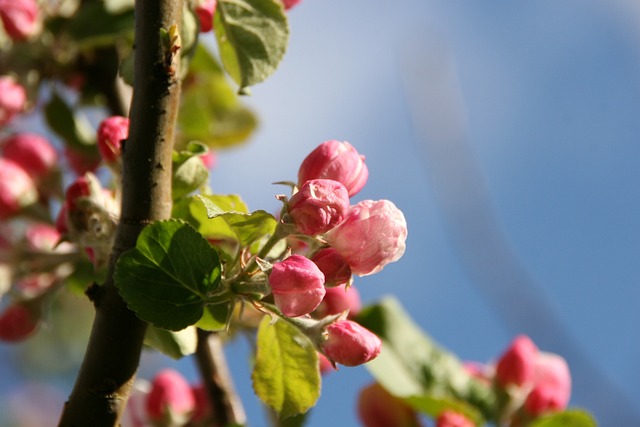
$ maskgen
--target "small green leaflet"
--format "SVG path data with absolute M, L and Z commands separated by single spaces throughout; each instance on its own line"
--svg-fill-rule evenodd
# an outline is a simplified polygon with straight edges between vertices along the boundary
M 286 418 L 305 412 L 315 404 L 320 394 L 320 378 L 317 353 L 311 342 L 294 327 L 283 321 L 278 321 L 272 325 L 270 316 L 265 316 L 260 323 L 257 336 L 257 348 L 256 359 L 252 377 L 254 390 L 260 399 L 276 411 L 281 418 Z
M 240 87 L 240 92 L 252 85 L 262 82 L 273 73 L 282 59 L 287 47 L 289 31 L 287 17 L 279 0 L 217 0 L 214 28 L 222 60 L 226 70 Z
M 152 326 L 148 326 L 144 340 L 144 344 L 176 360 L 188 355 L 195 353 L 197 345 L 197 335 L 196 328 L 191 326 L 179 331 L 170 331 Z
M 203 310 L 210 294 L 218 288 L 221 275 L 221 266 L 217 253 L 202 236 L 189 225 L 181 221 L 169 220 L 154 223 L 146 227 L 139 235 L 136 246 L 122 254 L 117 263 L 114 277 L 117 288 L 130 309 L 136 313 L 138 317 L 160 328 L 177 331 L 196 323 L 203 316 Z
M 597 423 L 590 414 L 585 411 L 579 410 L 570 410 L 542 417 L 534 421 L 530 425 L 530 427 L 596 427 Z

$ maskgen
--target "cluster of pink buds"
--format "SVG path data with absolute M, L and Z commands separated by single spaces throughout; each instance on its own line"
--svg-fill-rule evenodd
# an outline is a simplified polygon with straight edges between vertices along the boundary
M 346 366 L 356 366 L 367 362 L 378 356 L 382 344 L 378 337 L 352 320 L 360 309 L 359 294 L 352 285 L 352 275 L 366 276 L 380 271 L 388 264 L 399 259 L 404 252 L 407 229 L 404 214 L 389 200 L 367 200 L 351 205 L 350 198 L 358 193 L 366 183 L 369 172 L 364 159 L 350 143 L 331 140 L 325 142 L 312 151 L 302 162 L 298 174 L 298 182 L 291 197 L 278 196 L 284 202 L 281 225 L 291 232 L 289 241 L 295 243 L 295 254 L 273 264 L 268 281 L 275 304 L 282 314 L 288 317 L 310 316 L 315 319 L 330 319 L 323 327 L 321 337 L 311 337 L 321 352 L 334 364 L 339 363 Z
M 26 39 L 35 34 L 39 31 L 41 25 L 39 21 L 39 15 L 40 13 L 38 4 L 36 0 L 0 0 L 0 19 L 8 36 L 15 41 L 20 41 Z
M 190 426 L 194 427 L 210 425 L 211 409 L 205 390 L 202 385 L 191 385 L 179 372 L 172 369 L 164 369 L 157 374 L 150 383 L 144 380 L 137 380 L 122 418 L 122 427 L 173 427 Z

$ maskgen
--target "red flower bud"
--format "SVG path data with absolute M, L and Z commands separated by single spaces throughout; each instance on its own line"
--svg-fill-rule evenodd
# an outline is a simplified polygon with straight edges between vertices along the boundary
M 23 340 L 29 337 L 36 329 L 39 320 L 37 315 L 28 306 L 21 304 L 14 304 L 5 309 L 0 316 L 0 340 L 10 342 L 15 342 Z
M 28 173 L 35 178 L 43 177 L 49 174 L 52 169 L 56 166 L 58 160 L 57 152 L 51 143 L 45 138 L 36 134 L 23 133 L 11 136 L 3 141 L 2 150 L 3 157 L 13 161 L 18 164 Z
M 39 196 L 33 180 L 24 169 L 14 162 L 8 159 L 0 158 L 0 220 L 9 218 L 17 213 L 23 208 L 35 202 Z
M 528 336 L 522 335 L 515 338 L 509 347 L 497 361 L 495 377 L 500 386 L 504 387 L 510 384 L 520 387 L 529 384 L 533 381 L 535 372 L 535 365 L 538 354 L 538 349 Z
M 301 255 L 292 255 L 281 262 L 275 263 L 269 276 L 269 281 L 276 305 L 285 316 L 296 317 L 311 313 L 320 303 L 325 295 L 324 280 L 323 274 L 313 262 Z
M 217 0 L 199 0 L 196 5 L 195 10 L 200 22 L 200 32 L 203 33 L 211 31 L 213 27 L 214 17 L 215 12 L 217 4 Z
M 45 251 L 49 252 L 53 251 L 57 244 L 59 243 L 61 236 L 57 229 L 47 224 L 30 224 L 25 232 L 25 235 L 28 246 L 35 251 Z
M 347 288 L 344 284 L 338 287 L 326 288 L 326 293 L 321 303 L 314 312 L 314 317 L 320 318 L 329 315 L 341 313 L 349 309 L 349 317 L 355 316 L 361 311 L 361 302 L 359 294 L 355 287 L 351 286 Z
M 100 163 L 100 158 L 96 155 L 92 155 L 88 153 L 82 152 L 65 146 L 64 153 L 66 158 L 72 170 L 78 175 L 83 175 L 88 172 L 92 172 L 96 170 Z
M 170 369 L 166 369 L 159 372 L 153 380 L 151 388 L 146 401 L 146 408 L 148 417 L 151 421 L 160 422 L 164 422 L 168 425 L 183 425 L 189 420 L 195 408 L 195 399 L 191 387 L 182 375 L 177 371 Z
M 407 235 L 407 226 L 403 213 L 391 202 L 387 200 L 374 201 L 367 200 L 352 206 L 346 218 L 336 227 L 327 233 L 326 238 L 327 242 L 338 251 L 350 266 L 353 274 L 364 276 L 378 272 L 389 263 L 396 261 L 404 254 Z
M 98 149 L 102 158 L 105 162 L 110 164 L 117 163 L 121 157 L 121 147 L 122 141 L 127 139 L 129 128 L 129 118 L 120 116 L 112 116 L 103 120 L 100 124 L 97 131 L 97 143 Z
M 299 3 L 300 3 L 301 0 L 282 0 L 285 10 L 288 10 Z
M 315 235 L 327 232 L 341 222 L 349 210 L 349 196 L 344 186 L 337 181 L 322 179 L 318 179 L 305 182 L 298 192 L 293 195 L 287 204 L 288 213 L 296 227 L 303 235 Z
M 39 12 L 38 3 L 34 0 L 0 0 L 0 16 L 6 32 L 13 40 L 23 40 L 36 33 L 39 28 L 38 16 Z
M 364 186 L 368 177 L 368 169 L 364 161 L 364 156 L 362 156 L 347 142 L 342 142 L 334 140 L 330 140 L 325 142 L 312 151 L 304 160 L 301 165 L 298 174 L 298 183 L 301 187 L 306 181 L 314 179 L 328 179 L 340 182 L 344 185 L 350 196 L 357 194 Z
M 24 88 L 11 77 L 7 76 L 2 76 L 0 79 L 0 125 L 3 125 L 7 123 L 17 114 L 23 111 L 27 100 L 26 92 Z M 0 5 L 0 10 L 3 8 Z
M 358 400 L 357 406 L 358 414 L 363 426 L 368 427 L 419 427 L 421 424 L 415 411 L 408 405 L 401 400 L 391 394 L 379 384 L 373 383 L 361 389 Z
M 208 393 L 204 385 L 200 384 L 192 387 L 192 392 L 194 396 L 195 400 L 195 408 L 190 422 L 199 425 L 207 421 L 211 417 L 212 413 L 212 409 L 209 398 Z
M 318 267 L 325 277 L 325 287 L 334 287 L 346 284 L 351 278 L 351 268 L 344 258 L 333 248 L 326 248 L 317 252 L 311 259 Z
M 540 353 L 535 364 L 534 384 L 533 388 L 526 398 L 524 406 L 528 413 L 535 416 L 538 416 L 551 411 L 560 411 L 566 409 L 570 399 L 571 391 L 571 378 L 569 368 L 565 359 L 558 355 L 549 353 Z
M 437 417 L 436 422 L 436 427 L 475 427 L 475 423 L 470 420 L 463 414 L 456 412 L 452 410 L 445 410 Z
M 363 364 L 375 358 L 380 353 L 382 344 L 380 339 L 374 334 L 357 323 L 349 320 L 343 320 L 330 324 L 326 329 L 327 337 L 326 341 L 322 344 L 322 350 L 327 357 L 337 363 L 347 366 L 355 366 Z

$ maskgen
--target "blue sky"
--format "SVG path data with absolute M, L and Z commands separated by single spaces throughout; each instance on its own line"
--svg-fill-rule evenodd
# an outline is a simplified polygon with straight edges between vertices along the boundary
M 315 146 L 327 139 L 348 140 L 366 156 L 371 178 L 356 200 L 385 198 L 394 201 L 405 213 L 409 227 L 406 256 L 374 276 L 355 279 L 365 303 L 391 293 L 397 296 L 424 330 L 463 359 L 488 361 L 497 356 L 517 333 L 530 332 L 543 350 L 562 353 L 579 372 L 572 405 L 589 407 L 599 401 L 596 414 L 604 427 L 623 425 L 615 416 L 630 406 L 640 407 L 637 390 L 640 347 L 636 332 L 640 319 L 640 262 L 640 188 L 640 8 L 634 0 L 451 1 L 435 0 L 364 1 L 306 0 L 290 12 L 291 44 L 281 68 L 267 82 L 255 87 L 247 103 L 260 115 L 260 130 L 246 146 L 221 153 L 211 183 L 217 192 L 241 194 L 252 209 L 274 210 L 278 205 L 273 195 L 283 191 L 271 182 L 295 179 L 299 163 Z M 344 368 L 324 379 L 323 396 L 311 416 L 309 426 L 357 425 L 354 407 L 357 391 L 372 380 L 364 368 Z M 229 347 L 230 362 L 254 427 L 266 425 L 250 385 L 246 344 L 238 340 Z M 146 356 L 143 377 L 167 360 Z M 601 400 L 604 390 L 626 397 L 627 403 Z M 177 364 L 190 378 L 196 378 L 191 360 Z

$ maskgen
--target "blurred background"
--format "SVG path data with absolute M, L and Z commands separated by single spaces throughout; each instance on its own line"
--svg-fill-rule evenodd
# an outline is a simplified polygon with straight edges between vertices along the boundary
M 278 203 L 273 196 L 284 191 L 271 182 L 295 179 L 300 162 L 316 146 L 329 138 L 350 141 L 366 158 L 371 178 L 356 200 L 390 198 L 405 214 L 410 232 L 404 257 L 378 274 L 354 280 L 366 304 L 393 293 L 421 327 L 438 342 L 465 360 L 488 362 L 497 357 L 517 334 L 528 333 L 542 350 L 558 353 L 567 358 L 575 381 L 572 405 L 592 410 L 603 427 L 640 425 L 640 398 L 638 394 L 640 346 L 636 333 L 640 320 L 640 186 L 640 2 L 633 0 L 566 0 L 457 2 L 438 0 L 365 1 L 306 0 L 290 11 L 291 41 L 284 62 L 272 78 L 254 88 L 246 102 L 259 115 L 260 129 L 247 145 L 220 153 L 211 180 L 215 192 L 240 194 L 252 209 L 276 210 Z M 24 346 L 0 345 L 0 374 L 0 412 L 7 420 L 19 414 L 24 426 L 55 425 L 56 415 L 70 390 L 84 347 L 51 329 Z M 358 426 L 355 406 L 358 390 L 372 381 L 365 368 L 343 368 L 323 378 L 322 397 L 308 419 L 310 426 Z M 238 339 L 228 347 L 229 362 L 252 426 L 266 426 L 265 415 L 251 389 L 248 344 Z M 179 362 L 145 352 L 140 377 L 150 378 L 161 366 L 176 366 L 193 382 L 198 375 L 190 357 Z M 38 351 L 46 342 L 70 342 L 49 353 Z

